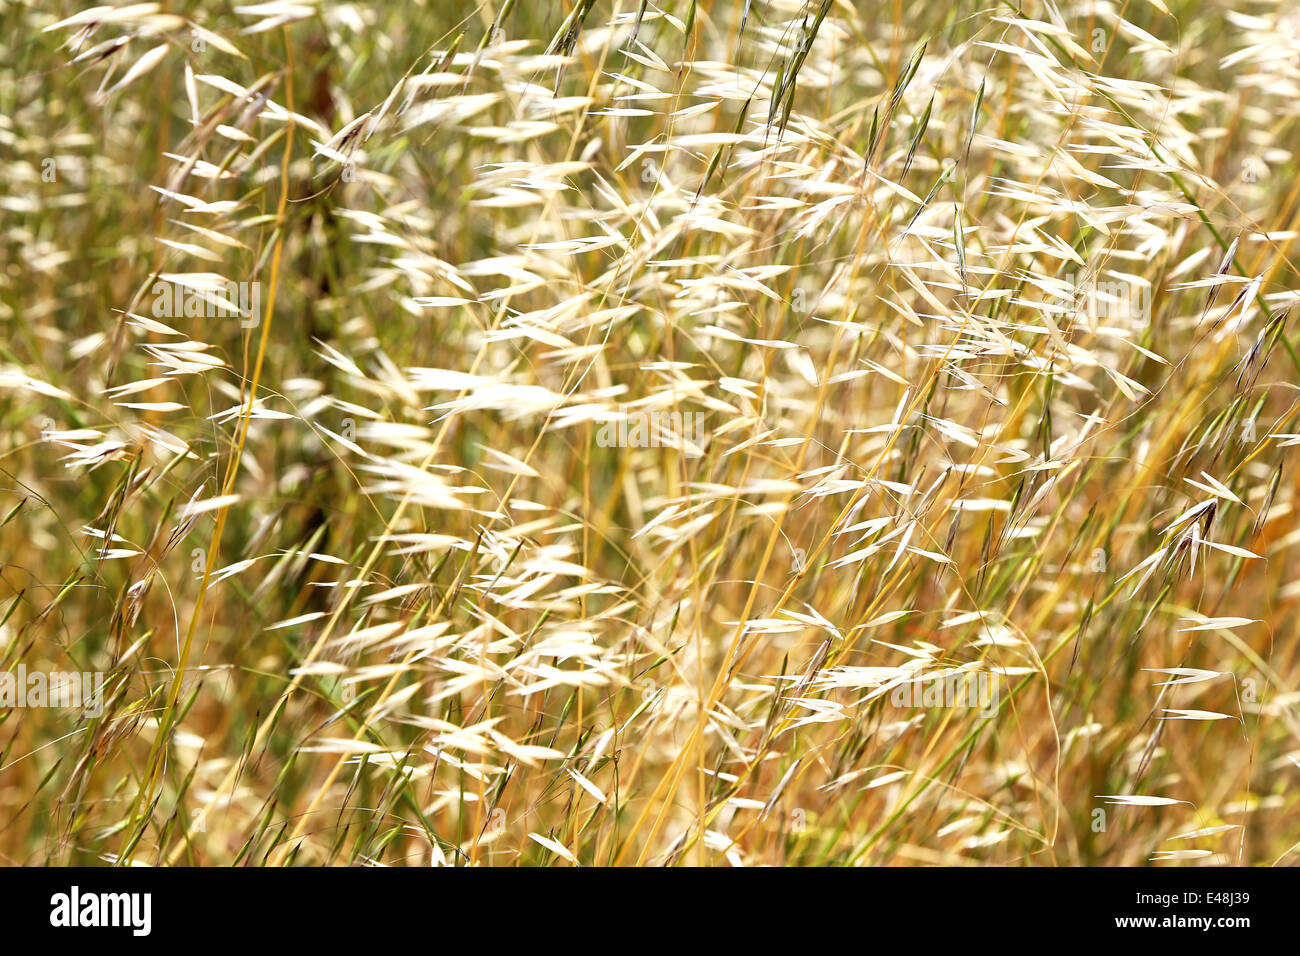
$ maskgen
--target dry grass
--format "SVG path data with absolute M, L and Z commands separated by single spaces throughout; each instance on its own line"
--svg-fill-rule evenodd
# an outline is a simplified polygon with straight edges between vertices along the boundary
M 1300 845 L 1299 538 L 1294 244 L 1300 228 L 1300 17 L 1288 3 L 1156 0 L 903 5 L 605 0 L 325 4 L 296 0 L 245 7 L 178 2 L 97 9 L 10 1 L 0 11 L 0 139 L 9 158 L 0 295 L 0 672 L 102 672 L 102 707 L 13 707 L 0 714 L 0 859 L 10 863 L 509 865 L 1291 864 Z M 962 679 L 993 693 L 977 707 L 941 696 Z M 247 316 L 217 315 L 213 304 L 252 291 Z

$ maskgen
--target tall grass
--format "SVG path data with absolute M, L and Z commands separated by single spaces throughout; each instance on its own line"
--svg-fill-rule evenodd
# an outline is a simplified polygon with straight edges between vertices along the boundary
M 867 5 L 838 0 L 315 3 L 138 3 L 96 8 L 11 1 L 0 9 L 0 136 L 7 158 L 0 306 L 0 673 L 101 673 L 103 697 L 89 705 L 0 707 L 0 861 L 25 864 L 402 865 L 1289 865 L 1300 847 L 1300 664 L 1296 349 L 1300 16 L 1290 3 L 1157 0 Z

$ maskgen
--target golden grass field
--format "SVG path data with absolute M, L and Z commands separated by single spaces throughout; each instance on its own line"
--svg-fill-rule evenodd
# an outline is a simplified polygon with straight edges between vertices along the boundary
M 0 863 L 36 865 L 1267 866 L 1300 862 L 1300 529 L 1299 249 L 1300 9 L 1288 2 L 1167 0 L 880 4 L 830 0 L 543 0 L 80 4 L 9 1 L 0 8 L 0 226 Z

